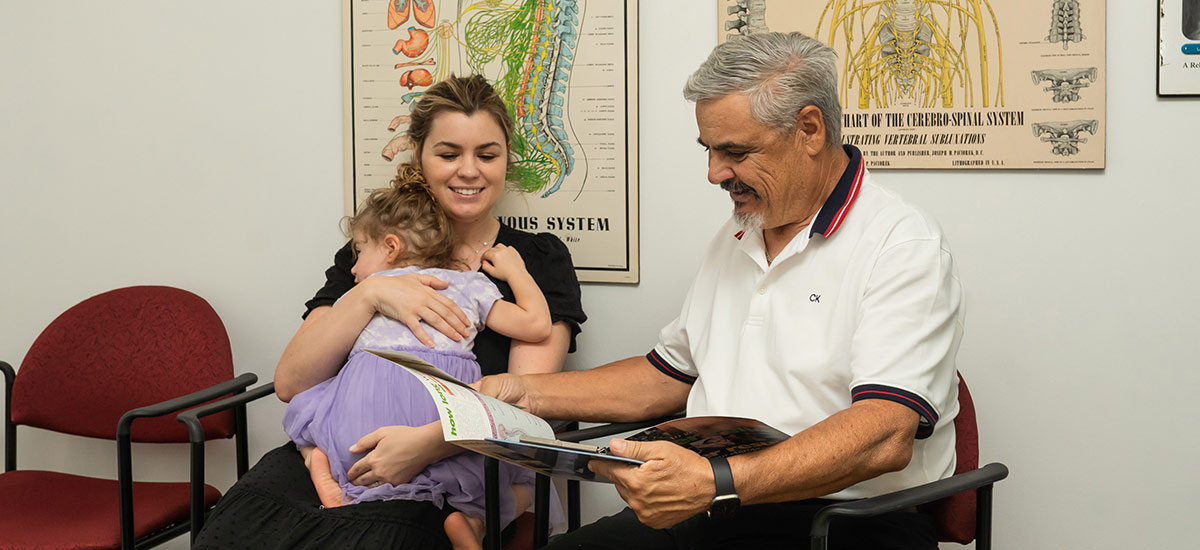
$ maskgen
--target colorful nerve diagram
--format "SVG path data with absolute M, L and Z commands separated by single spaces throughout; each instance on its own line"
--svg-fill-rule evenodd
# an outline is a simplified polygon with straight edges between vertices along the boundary
M 512 148 L 514 159 L 512 183 L 528 192 L 537 192 L 544 198 L 560 190 L 564 180 L 586 161 L 583 151 L 572 146 L 571 128 L 565 106 L 568 99 L 568 86 L 578 44 L 580 17 L 576 0 L 523 0 L 512 2 L 482 0 L 471 3 L 460 2 L 455 18 L 438 20 L 435 3 L 430 0 L 379 0 L 387 3 L 387 28 L 398 33 L 392 51 L 396 58 L 397 86 L 406 90 L 400 98 L 409 107 L 431 85 L 448 77 L 452 73 L 451 48 L 461 48 L 463 59 L 471 72 L 489 74 L 498 91 L 508 104 L 516 124 L 516 134 Z M 388 162 L 411 148 L 403 130 L 410 119 L 407 111 L 394 114 L 386 128 L 395 135 L 379 152 Z
M 718 40 L 735 40 L 743 36 L 774 31 L 799 31 L 832 46 L 839 63 L 838 93 L 843 112 L 843 140 L 862 149 L 871 168 L 1098 168 L 1104 164 L 1104 0 L 722 0 L 719 4 Z
M 1003 64 L 1000 30 L 989 0 L 830 0 L 823 10 L 814 35 L 839 50 L 844 65 L 841 98 L 844 103 L 855 102 L 860 108 L 883 107 L 896 103 L 926 107 L 940 106 L 944 108 L 1004 105 Z

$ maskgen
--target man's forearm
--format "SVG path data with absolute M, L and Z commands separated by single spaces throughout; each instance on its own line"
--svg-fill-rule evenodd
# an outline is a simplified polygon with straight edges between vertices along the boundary
M 616 422 L 639 421 L 684 410 L 691 386 L 666 376 L 653 367 L 645 357 L 634 357 L 587 370 L 526 376 L 524 382 L 531 409 L 536 414 L 545 418 Z
M 904 406 L 881 400 L 869 400 L 859 402 L 783 442 L 759 452 L 731 457 L 729 462 L 733 471 L 735 486 L 744 504 L 793 501 L 820 497 L 840 491 L 857 483 L 886 473 L 903 469 L 911 459 L 913 442 L 918 421 L 917 414 Z

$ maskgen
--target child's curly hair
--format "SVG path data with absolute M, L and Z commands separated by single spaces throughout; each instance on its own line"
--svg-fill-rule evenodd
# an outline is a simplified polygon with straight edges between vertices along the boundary
M 373 240 L 379 240 L 390 233 L 396 235 L 405 245 L 397 260 L 396 267 L 413 266 L 428 268 L 461 269 L 461 262 L 454 259 L 454 246 L 453 230 L 444 212 L 430 193 L 423 174 L 416 164 L 411 162 L 400 165 L 391 186 L 374 190 L 361 204 L 356 215 L 346 218 L 343 231 L 350 237 L 360 233 Z

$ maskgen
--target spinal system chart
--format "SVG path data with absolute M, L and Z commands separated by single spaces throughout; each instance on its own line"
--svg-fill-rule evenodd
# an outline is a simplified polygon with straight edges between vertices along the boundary
M 838 54 L 840 98 L 844 116 L 842 133 L 847 143 L 861 147 L 872 168 L 1102 168 L 1104 161 L 1104 1 L 1092 0 L 722 0 L 719 39 L 728 40 L 770 31 L 801 31 L 829 45 Z
M 409 120 L 408 107 L 423 94 L 423 90 L 454 73 L 489 72 L 498 91 L 512 108 L 517 127 L 513 182 L 526 191 L 537 191 L 546 196 L 557 192 L 578 163 L 584 163 L 582 152 L 571 145 L 569 121 L 564 108 L 577 45 L 580 14 L 575 0 L 509 2 L 481 2 L 469 4 L 439 20 L 436 3 L 431 0 L 386 0 L 387 28 L 399 33 L 390 51 L 397 57 L 393 65 L 398 86 L 407 91 L 400 95 L 402 106 L 386 125 L 393 136 L 378 152 L 388 162 L 411 148 L 404 131 Z

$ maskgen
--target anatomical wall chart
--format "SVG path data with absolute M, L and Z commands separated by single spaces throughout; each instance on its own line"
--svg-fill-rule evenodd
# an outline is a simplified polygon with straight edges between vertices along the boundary
M 839 55 L 839 95 L 843 109 L 843 141 L 861 148 L 870 168 L 977 168 L 988 169 L 1047 168 L 1077 169 L 1105 167 L 1105 2 L 1099 0 L 718 0 L 720 41 L 766 31 L 799 31 L 829 44 Z
M 410 158 L 412 146 L 405 135 L 412 106 L 430 86 L 452 75 L 484 74 L 503 97 L 516 124 L 508 192 L 495 211 L 503 222 L 522 231 L 555 233 L 567 244 L 581 281 L 638 282 L 636 0 L 343 0 L 345 39 L 346 200 L 348 212 L 373 189 L 389 185 L 398 164 Z

